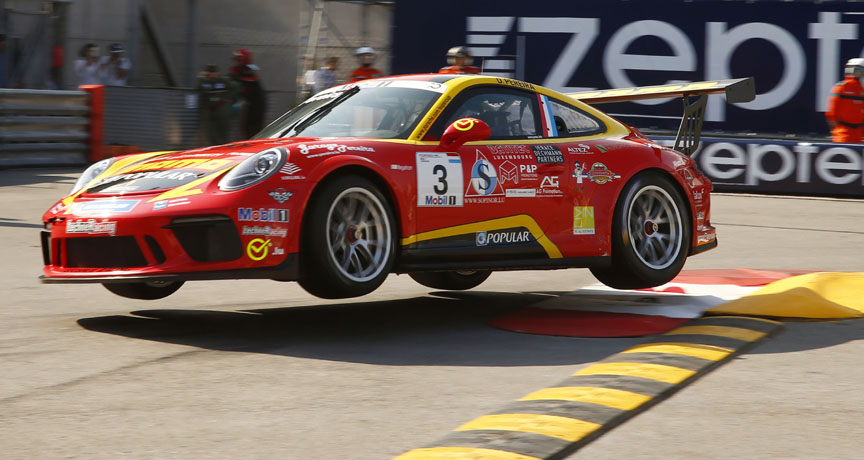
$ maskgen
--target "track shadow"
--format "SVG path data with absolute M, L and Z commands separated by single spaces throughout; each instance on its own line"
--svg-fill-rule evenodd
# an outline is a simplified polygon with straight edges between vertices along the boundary
M 69 176 L 81 174 L 86 166 L 75 166 L 61 167 L 57 167 L 47 168 L 18 167 L 6 169 L 0 166 L 0 187 L 9 186 L 42 185 L 54 183 L 68 182 L 70 187 L 74 184 L 75 179 Z
M 124 315 L 83 318 L 77 323 L 88 330 L 133 338 L 193 346 L 206 349 L 277 355 L 339 361 L 389 365 L 520 366 L 561 365 L 594 362 L 642 340 L 640 339 L 581 339 L 522 334 L 495 329 L 487 324 L 495 316 L 549 298 L 552 293 L 500 293 L 471 291 L 456 293 L 449 292 L 388 301 L 229 311 L 173 310 L 143 310 Z

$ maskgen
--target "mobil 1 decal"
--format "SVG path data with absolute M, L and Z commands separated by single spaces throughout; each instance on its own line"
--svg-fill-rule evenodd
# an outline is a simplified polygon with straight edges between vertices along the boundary
M 467 183 L 465 196 L 468 203 L 491 203 L 504 201 L 504 190 L 499 180 L 497 171 L 495 167 L 480 150 L 476 150 L 475 161 L 471 168 L 471 176 Z
M 461 159 L 457 153 L 431 152 L 417 152 L 416 156 L 417 174 L 417 194 L 418 198 L 417 205 L 421 207 L 463 207 L 463 176 Z
M 561 151 L 557 145 L 530 145 L 531 149 L 535 157 L 538 164 L 564 163 L 564 158 Z

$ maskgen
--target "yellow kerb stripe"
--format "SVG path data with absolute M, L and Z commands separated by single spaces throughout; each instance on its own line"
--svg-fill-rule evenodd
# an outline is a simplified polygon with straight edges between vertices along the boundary
M 553 387 L 540 390 L 523 397 L 522 400 L 557 400 L 576 401 L 592 403 L 624 410 L 631 410 L 640 406 L 651 399 L 649 396 L 622 390 L 594 387 Z
M 665 335 L 682 335 L 686 334 L 705 335 L 718 336 L 751 342 L 761 339 L 767 333 L 747 329 L 723 326 L 684 326 L 666 333 Z
M 696 373 L 694 371 L 666 365 L 643 363 L 605 363 L 595 364 L 572 375 L 616 375 L 638 377 L 674 384 L 680 383 Z
M 601 425 L 576 419 L 550 415 L 528 414 L 499 414 L 482 416 L 456 429 L 455 431 L 484 430 L 497 430 L 525 432 L 548 436 L 572 442 L 576 441 L 599 429 Z
M 675 343 L 651 343 L 649 344 L 637 345 L 621 353 L 664 353 L 689 356 L 714 361 L 719 361 L 725 358 L 731 354 L 733 350 L 721 347 L 699 344 Z
M 410 451 L 397 457 L 392 460 L 542 460 L 538 458 L 510 452 L 492 449 L 465 447 L 433 447 L 416 449 Z

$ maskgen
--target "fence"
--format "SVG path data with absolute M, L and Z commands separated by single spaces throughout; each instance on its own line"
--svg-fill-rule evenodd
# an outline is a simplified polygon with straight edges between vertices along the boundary
M 9 166 L 77 164 L 86 162 L 91 152 L 91 100 L 95 97 L 86 91 L 18 90 L 2 89 L 0 93 L 0 167 Z

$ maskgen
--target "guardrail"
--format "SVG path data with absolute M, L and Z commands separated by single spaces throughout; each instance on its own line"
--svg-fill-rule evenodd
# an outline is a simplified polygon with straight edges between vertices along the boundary
M 0 89 L 0 167 L 9 166 L 57 165 L 80 164 L 96 159 L 101 143 L 101 86 L 89 86 L 76 91 Z

